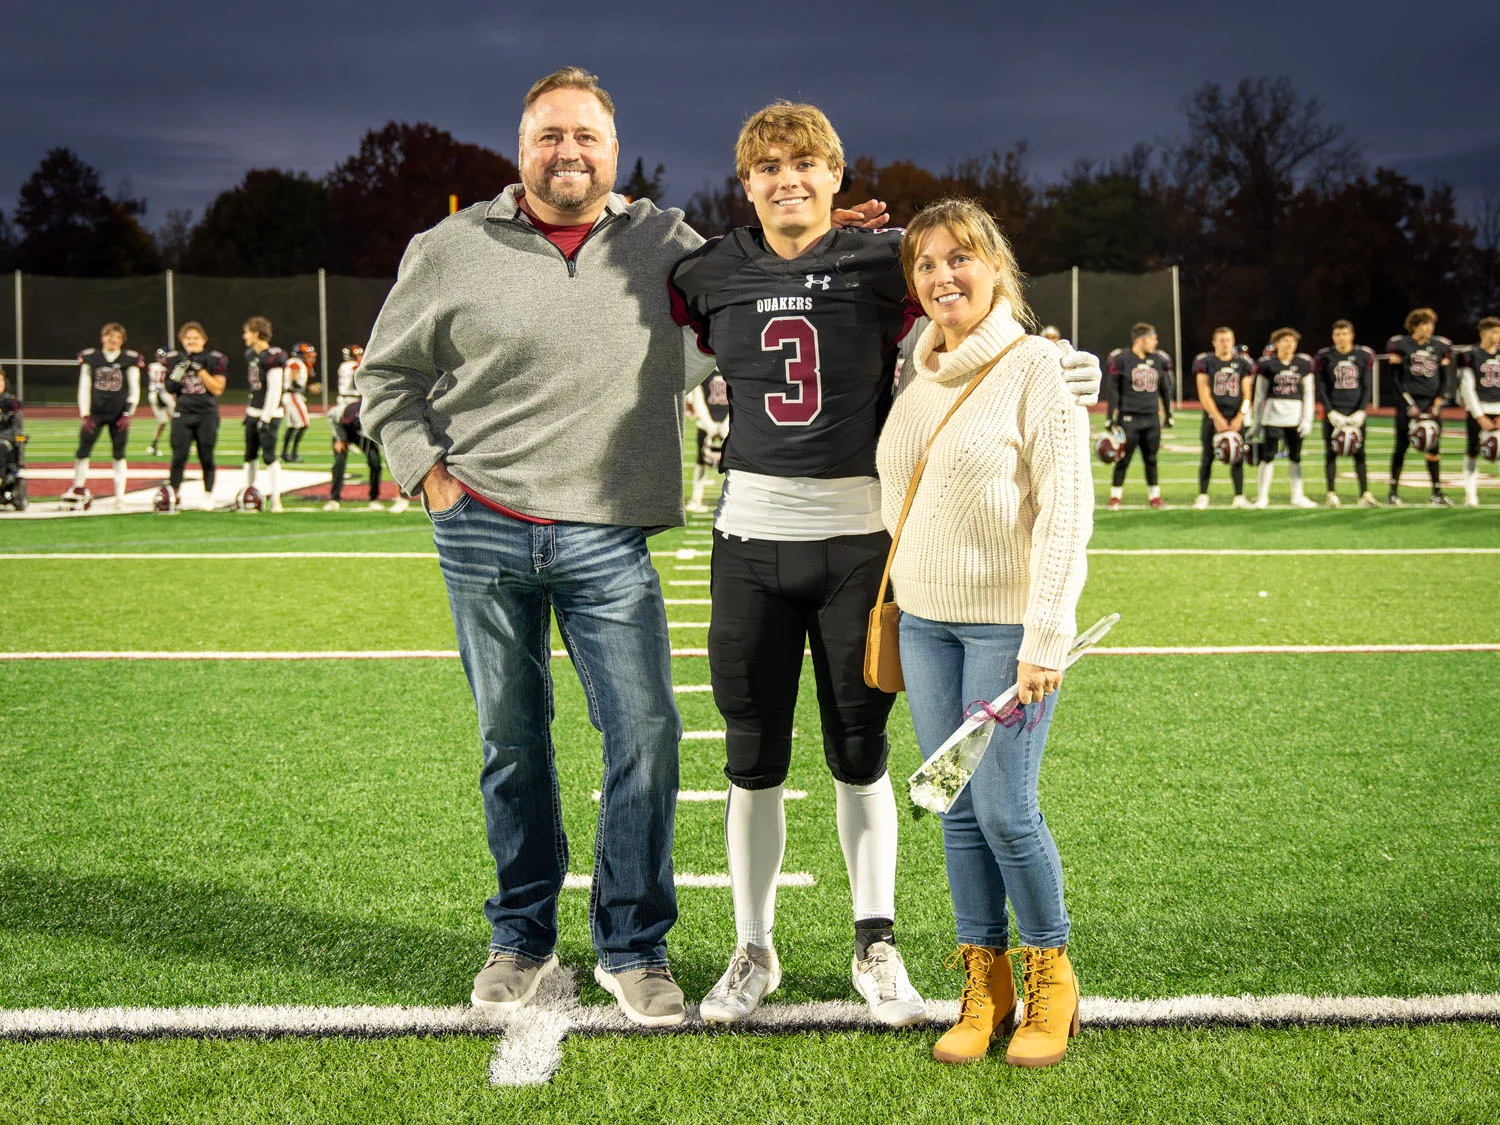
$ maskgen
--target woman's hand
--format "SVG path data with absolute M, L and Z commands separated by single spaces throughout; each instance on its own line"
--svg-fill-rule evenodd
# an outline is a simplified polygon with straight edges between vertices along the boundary
M 1045 695 L 1055 692 L 1060 685 L 1061 671 L 1041 667 L 1024 662 L 1018 662 L 1017 671 L 1018 702 L 1023 705 L 1042 701 Z
M 421 481 L 430 511 L 441 511 L 455 505 L 463 494 L 462 486 L 448 471 L 443 462 L 437 462 Z

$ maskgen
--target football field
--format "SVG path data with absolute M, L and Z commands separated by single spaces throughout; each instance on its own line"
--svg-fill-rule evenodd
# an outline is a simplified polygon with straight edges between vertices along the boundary
M 1271 511 L 1229 511 L 1227 473 L 1216 468 L 1212 510 L 1194 511 L 1197 417 L 1184 414 L 1161 457 L 1167 512 L 1146 511 L 1140 465 L 1132 466 L 1122 513 L 1098 512 L 1079 624 L 1120 612 L 1106 647 L 1067 674 L 1042 771 L 1042 805 L 1062 855 L 1085 1021 L 1063 1064 L 1040 1072 L 1005 1067 L 1002 1048 L 974 1067 L 941 1067 L 929 1055 L 941 1027 L 878 1032 L 850 1002 L 851 904 L 808 664 L 803 673 L 776 938 L 785 976 L 759 1027 L 744 1031 L 623 1032 L 593 979 L 585 909 L 602 749 L 568 659 L 556 657 L 558 766 L 574 876 L 562 897 L 560 959 L 578 975 L 577 1006 L 557 1000 L 555 1025 L 500 1030 L 463 1013 L 490 936 L 480 908 L 494 881 L 477 790 L 478 732 L 425 516 L 359 510 L 352 482 L 338 514 L 293 497 L 283 516 L 187 513 L 0 521 L 5 631 L 0 643 L 0 1121 L 787 1122 L 1493 1122 L 1500 1119 L 1500 483 L 1487 464 L 1479 510 L 1429 510 L 1420 462 L 1408 458 L 1404 510 L 1291 510 L 1282 460 Z M 710 516 L 650 540 L 668 604 L 683 741 L 675 858 L 681 916 L 669 939 L 673 969 L 692 1002 L 722 973 L 734 936 L 722 841 L 722 724 L 706 686 Z M 915 985 L 946 1015 L 960 991 L 938 821 L 902 814 L 896 931 Z M 897 796 L 920 759 L 903 701 L 891 724 Z M 66 462 L 76 426 L 37 422 L 31 460 Z M 1390 431 L 1372 432 L 1372 492 L 1383 498 Z M 314 421 L 304 468 L 327 465 L 326 429 Z M 1307 454 L 1307 494 L 1323 497 L 1321 451 Z M 1450 424 L 1444 463 L 1457 472 L 1462 447 Z M 550 1082 L 515 1087 L 534 1068 L 555 1068 Z M 1094 465 L 1101 509 L 1109 469 Z

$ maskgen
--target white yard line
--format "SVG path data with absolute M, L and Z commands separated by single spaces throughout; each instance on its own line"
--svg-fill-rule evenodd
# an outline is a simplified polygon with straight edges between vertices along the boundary
M 668 581 L 668 585 L 674 587 L 694 586 L 697 587 L 706 587 L 711 585 L 710 579 L 674 579 Z
M 696 599 L 678 599 L 668 598 L 664 600 L 664 604 L 668 606 L 707 606 L 711 605 L 711 599 L 706 598 Z
M 712 691 L 712 685 L 674 685 L 673 690 L 674 694 L 705 693 Z
M 679 872 L 674 875 L 675 885 L 680 888 L 701 889 L 726 889 L 730 887 L 730 879 L 728 873 L 692 874 Z M 784 872 L 777 876 L 777 886 L 803 888 L 815 885 L 815 877 L 806 872 Z M 569 873 L 565 876 L 564 890 L 588 890 L 592 885 L 592 875 Z
M 709 629 L 709 622 L 668 622 L 668 629 Z
M 192 660 L 267 661 L 431 659 L 458 659 L 457 650 L 375 650 L 255 651 L 60 650 L 0 652 L 0 661 L 63 661 L 78 660 L 188 661 Z M 1199 656 L 1275 654 L 1284 655 L 1365 654 L 1378 653 L 1405 654 L 1480 652 L 1500 652 L 1500 643 L 1426 644 L 1254 645 L 1101 647 L 1091 650 L 1091 656 Z M 707 657 L 707 648 L 672 648 L 673 657 Z M 552 650 L 552 658 L 566 658 L 565 649 Z
M 678 790 L 678 802 L 703 803 L 724 803 L 727 799 L 727 789 L 725 790 Z M 787 789 L 782 791 L 785 800 L 805 800 L 808 792 L 795 789 Z M 596 789 L 591 792 L 591 800 L 598 802 L 602 796 L 601 791 Z
M 724 741 L 727 733 L 721 730 L 717 731 L 684 731 L 682 735 L 682 741 Z

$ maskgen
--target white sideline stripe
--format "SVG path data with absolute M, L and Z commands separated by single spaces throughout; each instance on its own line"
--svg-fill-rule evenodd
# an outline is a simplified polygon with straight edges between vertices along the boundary
M 711 605 L 711 599 L 676 599 L 668 598 L 664 600 L 664 604 L 670 606 L 706 606 Z
M 668 581 L 668 586 L 708 586 L 711 584 L 709 579 L 677 579 Z
M 326 1036 L 379 1037 L 414 1035 L 488 1035 L 514 1028 L 520 1013 L 501 1014 L 468 1007 L 380 1006 L 227 1005 L 171 1007 L 24 1008 L 0 1010 L 0 1040 L 73 1038 Z M 1248 1026 L 1269 1025 L 1488 1022 L 1500 1020 L 1500 994 L 1466 993 L 1407 997 L 1314 996 L 1287 994 L 1261 997 L 1196 995 L 1147 1000 L 1125 1000 L 1083 995 L 1079 1021 L 1094 1027 Z M 766 1003 L 738 1028 L 763 1033 L 840 1030 L 898 1033 L 875 1022 L 864 1003 L 843 1000 L 792 1004 Z M 581 1006 L 575 996 L 545 997 L 539 989 L 540 1006 L 561 1006 L 571 1034 L 657 1035 L 662 1033 L 631 1025 L 613 1004 Z M 929 1027 L 949 1026 L 957 1017 L 957 1000 L 928 1000 Z M 682 1032 L 709 1032 L 691 1006 Z M 568 981 L 573 970 L 564 969 L 549 975 Z
M 699 693 L 703 693 L 712 691 L 711 685 L 674 685 L 673 690 L 674 694 Z
M 0 552 L 0 561 L 122 561 L 151 559 L 166 561 L 212 560 L 219 561 L 249 561 L 270 559 L 417 560 L 436 560 L 436 552 L 289 551 L 256 552 Z M 1307 548 L 1303 549 L 1165 548 L 1124 549 L 1094 548 L 1087 551 L 1090 556 L 1136 556 L 1151 557 L 1174 556 L 1242 557 L 1294 556 L 1378 556 L 1479 555 L 1500 555 L 1500 547 L 1434 547 L 1430 548 Z M 651 552 L 653 557 L 666 557 L 680 560 L 707 557 L 708 552 L 680 551 Z M 698 571 L 711 569 L 706 565 L 675 566 L 676 571 Z M 707 585 L 701 580 L 670 581 L 668 585 Z M 707 600 L 677 601 L 667 599 L 666 604 L 709 604 Z
M 0 661 L 132 660 L 145 661 L 177 661 L 199 659 L 243 661 L 373 660 L 392 659 L 458 659 L 458 650 L 398 650 L 234 651 L 61 650 L 0 652 Z M 1500 652 L 1500 642 L 1488 643 L 1414 644 L 1267 645 L 1098 647 L 1091 650 L 1090 656 L 1188 656 L 1277 654 L 1286 655 L 1365 654 L 1385 653 L 1402 654 L 1485 652 Z M 707 657 L 708 648 L 673 648 L 672 657 Z M 566 650 L 551 651 L 553 659 L 567 658 Z M 723 737 L 722 733 L 700 732 L 703 737 Z M 692 732 L 683 737 L 696 737 Z
M 706 622 L 668 622 L 668 629 L 708 629 L 711 623 Z
M 721 741 L 725 739 L 726 731 L 706 731 L 684 731 L 681 737 L 683 741 Z
M 717 802 L 725 802 L 727 798 L 727 789 L 725 790 L 678 790 L 678 802 L 712 803 Z M 791 789 L 783 790 L 783 797 L 787 800 L 804 800 L 808 795 L 806 791 Z M 596 803 L 601 800 L 602 795 L 601 790 L 592 790 L 591 799 Z
M 675 873 L 674 884 L 680 888 L 707 889 L 730 888 L 730 878 L 727 873 L 701 874 Z M 815 877 L 806 872 L 784 872 L 777 876 L 777 887 L 807 887 L 815 885 Z M 589 890 L 592 885 L 592 875 L 569 873 L 565 876 L 564 890 Z

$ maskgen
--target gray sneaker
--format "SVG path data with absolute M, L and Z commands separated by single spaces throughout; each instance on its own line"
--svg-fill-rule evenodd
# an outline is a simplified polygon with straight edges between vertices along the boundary
M 853 960 L 851 966 L 853 983 L 857 991 L 865 998 L 875 1019 L 889 1027 L 908 1027 L 927 1019 L 926 1003 L 909 981 L 900 953 L 891 944 L 881 941 L 869 945 L 866 958 Z
M 490 953 L 488 960 L 475 979 L 470 1001 L 474 1007 L 497 1012 L 509 1012 L 521 1008 L 533 998 L 542 980 L 560 964 L 555 954 L 549 955 L 545 961 L 536 961 L 521 955 L 495 950 Z
M 610 973 L 597 963 L 593 972 L 597 983 L 613 995 L 625 1016 L 638 1025 L 648 1027 L 662 1027 L 680 1025 L 685 1018 L 684 995 L 667 967 L 661 966 L 623 970 L 617 973 Z
M 773 947 L 738 945 L 727 970 L 716 984 L 705 996 L 699 1006 L 699 1013 L 704 1022 L 725 1024 L 739 1022 L 755 1010 L 768 995 L 776 990 L 781 980 L 780 964 Z

